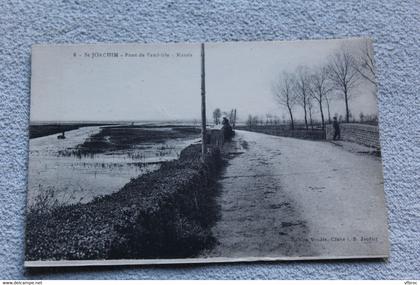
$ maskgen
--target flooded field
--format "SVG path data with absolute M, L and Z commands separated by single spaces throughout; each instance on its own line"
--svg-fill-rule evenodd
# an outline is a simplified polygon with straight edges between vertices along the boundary
M 182 149 L 199 140 L 197 134 L 190 134 L 177 138 L 173 135 L 168 135 L 168 139 L 156 141 L 148 141 L 131 144 L 128 148 L 114 149 L 108 149 L 102 152 L 88 153 L 81 155 L 77 152 L 78 146 L 82 145 L 91 138 L 97 136 L 102 130 L 100 126 L 84 127 L 74 130 L 65 133 L 65 139 L 57 139 L 57 134 L 36 138 L 30 140 L 28 191 L 28 206 L 32 205 L 40 197 L 47 193 L 52 196 L 61 204 L 86 203 L 99 196 L 109 194 L 120 190 L 130 179 L 159 168 L 160 162 L 177 159 Z M 171 133 L 171 128 L 148 128 L 148 131 L 162 132 L 162 138 L 167 133 Z M 139 134 L 142 129 L 137 128 Z M 112 139 L 105 136 L 105 140 Z

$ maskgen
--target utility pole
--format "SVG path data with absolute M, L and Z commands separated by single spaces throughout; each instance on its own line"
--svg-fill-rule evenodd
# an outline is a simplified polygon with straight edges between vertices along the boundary
M 202 155 L 202 160 L 203 162 L 205 157 L 206 151 L 206 110 L 205 89 L 205 58 L 204 43 L 202 43 L 201 46 L 201 112 L 202 128 L 201 132 L 202 136 L 202 151 L 201 149 Z

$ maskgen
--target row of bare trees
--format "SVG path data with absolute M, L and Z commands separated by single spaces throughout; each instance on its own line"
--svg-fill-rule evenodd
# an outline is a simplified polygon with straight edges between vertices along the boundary
M 325 127 L 325 112 L 324 107 L 327 108 L 329 122 L 331 122 L 330 100 L 335 99 L 332 95 L 336 95 L 344 101 L 346 113 L 345 118 L 346 123 L 350 121 L 351 114 L 349 105 L 349 101 L 356 95 L 355 88 L 360 84 L 361 80 L 366 80 L 376 87 L 373 56 L 367 39 L 360 48 L 352 53 L 344 47 L 338 50 L 330 57 L 329 61 L 326 65 L 311 69 L 300 65 L 293 73 L 283 72 L 279 78 L 273 82 L 272 91 L 275 99 L 277 103 L 286 109 L 290 118 L 291 128 L 295 129 L 295 120 L 293 112 L 296 106 L 300 106 L 303 110 L 305 126 L 307 130 L 312 123 L 312 117 L 314 104 L 318 106 L 323 130 Z
M 250 129 L 255 127 L 262 126 L 285 126 L 288 122 L 284 114 L 283 114 L 281 118 L 279 116 L 268 113 L 264 116 L 260 116 L 249 114 L 244 124 Z M 378 117 L 377 114 L 365 114 L 361 111 L 357 116 L 350 113 L 350 122 L 354 123 L 358 122 L 359 123 L 367 124 L 376 125 L 378 121 Z M 311 129 L 314 129 L 316 125 L 320 125 L 321 122 L 319 118 L 313 120 L 309 119 L 309 124 L 311 127 Z M 311 119 L 311 116 L 317 112 L 312 108 L 308 108 L 308 115 Z M 345 122 L 345 118 L 341 115 L 336 114 L 338 122 Z M 328 113 L 328 119 L 324 119 L 330 123 L 331 123 L 331 117 Z M 328 110 L 328 104 L 327 107 Z
M 283 117 L 282 119 L 279 117 L 270 113 L 266 113 L 265 117 L 261 116 L 258 116 L 249 114 L 245 123 L 248 128 L 252 128 L 258 126 L 277 126 L 286 124 L 285 118 Z

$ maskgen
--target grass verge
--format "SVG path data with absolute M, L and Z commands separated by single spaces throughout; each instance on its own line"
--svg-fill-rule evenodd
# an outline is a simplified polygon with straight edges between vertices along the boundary
M 129 182 L 119 191 L 113 194 L 97 198 L 90 203 L 62 206 L 42 211 L 29 211 L 27 216 L 26 233 L 26 260 L 62 260 L 148 258 L 182 258 L 195 257 L 203 250 L 210 249 L 215 242 L 210 230 L 217 219 L 218 211 L 216 200 L 217 192 L 216 181 L 223 164 L 220 152 L 217 148 L 211 148 L 203 163 L 200 159 L 201 145 L 191 145 L 182 151 L 179 159 L 163 163 L 160 169 L 142 176 Z

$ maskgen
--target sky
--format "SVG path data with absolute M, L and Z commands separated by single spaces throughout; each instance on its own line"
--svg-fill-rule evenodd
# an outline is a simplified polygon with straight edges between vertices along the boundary
M 200 45 L 169 44 L 161 45 L 113 45 L 78 45 L 34 46 L 32 54 L 31 109 L 31 121 L 87 121 L 136 120 L 168 120 L 200 117 Z M 178 52 L 187 56 L 177 56 Z M 118 53 L 118 57 L 113 56 L 114 52 Z
M 196 120 L 200 119 L 201 69 L 200 44 L 90 44 L 88 45 L 37 45 L 33 47 L 32 58 L 31 101 L 31 121 L 111 121 L 116 120 L 139 121 Z M 312 40 L 310 41 L 276 42 L 252 42 L 208 43 L 205 48 L 206 62 L 206 94 L 207 114 L 209 121 L 214 108 L 221 108 L 224 112 L 236 107 L 239 120 L 245 120 L 248 114 L 263 116 L 268 113 L 282 117 L 287 116 L 286 110 L 275 103 L 271 87 L 273 83 L 283 71 L 292 72 L 299 66 L 317 68 L 327 63 L 329 57 L 341 46 L 361 42 L 356 40 Z M 352 113 L 377 114 L 376 99 L 373 86 L 364 80 L 354 92 L 356 96 L 349 102 Z M 344 114 L 344 102 L 336 99 L 331 105 L 332 113 Z M 301 108 L 296 107 L 294 112 L 297 119 L 302 119 L 303 115 Z M 319 115 L 315 107 L 315 118 Z
M 236 108 L 241 120 L 245 120 L 248 114 L 264 117 L 268 113 L 288 119 L 288 111 L 276 103 L 272 91 L 272 85 L 284 71 L 293 73 L 300 66 L 316 69 L 326 64 L 331 56 L 344 45 L 353 47 L 358 44 L 363 42 L 359 40 L 313 40 L 310 41 L 274 42 L 226 43 L 208 44 L 206 48 L 207 59 L 206 64 L 207 73 L 206 78 L 208 97 L 208 108 L 213 109 L 219 106 L 224 109 Z M 354 95 L 349 104 L 351 112 L 358 116 L 360 112 L 367 114 L 377 114 L 377 108 L 375 90 L 370 82 L 363 80 L 357 89 L 353 90 Z M 337 100 L 331 102 L 331 113 L 345 114 L 345 104 L 343 100 Z M 293 111 L 294 117 L 298 120 L 302 120 L 304 115 L 302 107 L 296 106 Z M 314 105 L 314 116 L 318 118 L 320 113 L 318 108 Z M 340 98 L 339 94 L 331 94 L 333 98 Z

